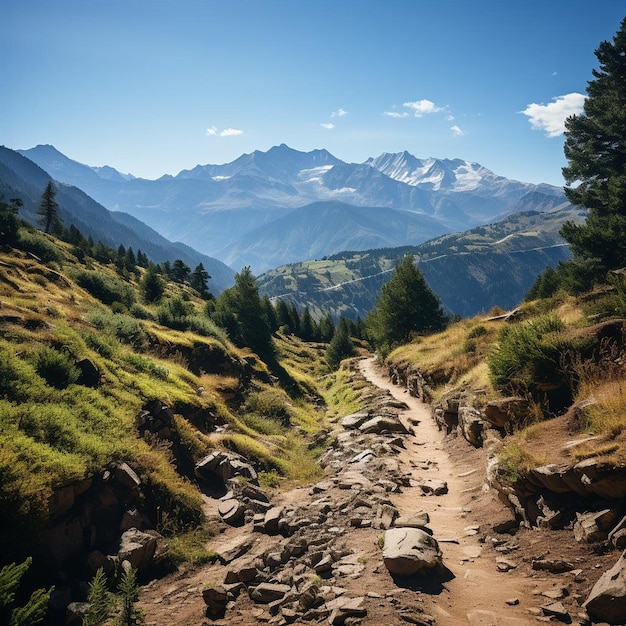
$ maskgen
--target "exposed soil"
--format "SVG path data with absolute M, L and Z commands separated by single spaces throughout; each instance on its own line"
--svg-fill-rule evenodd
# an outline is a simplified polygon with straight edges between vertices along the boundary
M 335 594 L 349 597 L 364 596 L 367 614 L 359 624 L 387 624 L 426 623 L 429 615 L 440 625 L 519 625 L 551 620 L 540 608 L 556 600 L 562 603 L 575 624 L 584 618 L 580 605 L 599 576 L 615 562 L 617 554 L 595 554 L 590 546 L 576 543 L 570 531 L 518 530 L 515 535 L 494 533 L 493 526 L 510 515 L 493 491 L 485 487 L 485 451 L 471 447 L 464 440 L 444 437 L 431 417 L 430 408 L 401 389 L 392 385 L 376 367 L 373 358 L 361 362 L 361 369 L 366 378 L 408 405 L 409 409 L 401 412 L 400 419 L 414 431 L 397 457 L 404 472 L 416 478 L 435 478 L 446 481 L 449 491 L 443 495 L 422 495 L 421 488 L 410 486 L 388 496 L 402 516 L 424 510 L 431 516 L 429 525 L 442 550 L 447 575 L 442 578 L 417 577 L 411 581 L 395 581 L 384 566 L 378 540 L 383 531 L 372 528 L 349 529 L 342 538 L 351 551 L 349 574 L 321 583 L 335 586 Z M 207 619 L 201 592 L 209 583 L 222 583 L 229 566 L 216 563 L 199 567 L 186 567 L 165 578 L 151 582 L 142 589 L 140 603 L 149 626 L 174 625 L 282 623 L 280 615 L 273 617 L 265 607 L 254 603 L 243 593 L 221 619 Z M 240 527 L 224 526 L 224 531 L 211 542 L 214 547 L 244 535 L 252 537 L 254 542 L 247 556 L 261 553 L 277 541 L 276 537 L 254 532 L 250 523 Z M 273 502 L 304 506 L 315 498 L 308 486 L 273 495 Z M 532 570 L 531 562 L 539 558 L 568 561 L 576 566 L 574 571 L 558 574 Z M 207 514 L 216 511 L 216 502 L 207 498 Z M 425 621 L 411 621 L 417 616 Z M 343 495 L 337 490 L 337 500 Z

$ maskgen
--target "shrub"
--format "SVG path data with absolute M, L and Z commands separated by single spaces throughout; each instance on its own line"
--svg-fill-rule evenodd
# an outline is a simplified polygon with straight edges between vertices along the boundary
M 20 229 L 19 233 L 20 247 L 24 250 L 30 252 L 39 258 L 42 262 L 60 262 L 63 258 L 61 251 L 55 244 L 50 241 L 42 234 L 37 231 L 32 231 L 25 229 Z
M 105 358 L 111 359 L 115 353 L 118 346 L 115 338 L 102 333 L 87 333 L 84 338 L 86 345 L 101 356 Z
M 275 420 L 284 425 L 289 425 L 291 421 L 291 417 L 290 412 L 286 404 L 285 397 L 273 391 L 266 390 L 250 394 L 246 401 L 245 408 L 246 412 L 255 413 L 262 417 Z
M 121 303 L 127 308 L 133 305 L 135 298 L 134 292 L 131 286 L 113 275 L 99 271 L 79 270 L 72 273 L 72 276 L 77 283 L 95 297 L 105 304 L 110 305 L 116 302 Z
M 99 330 L 113 334 L 122 342 L 138 350 L 144 350 L 148 344 L 148 337 L 141 323 L 134 318 L 123 314 L 115 314 L 109 311 L 103 310 L 92 312 L 87 319 Z
M 491 379 L 495 387 L 507 393 L 529 393 L 536 398 L 540 397 L 540 392 L 550 392 L 555 402 L 559 402 L 565 406 L 570 402 L 577 386 L 576 366 L 584 358 L 588 358 L 592 339 L 583 337 L 568 337 L 562 333 L 564 323 L 552 313 L 512 326 L 506 326 L 502 329 L 495 349 L 489 357 L 488 366 Z
M 80 374 L 80 371 L 71 358 L 66 354 L 55 350 L 49 347 L 42 347 L 29 357 L 35 369 L 40 376 L 45 379 L 48 384 L 58 389 L 63 389 L 77 381 Z
M 189 326 L 189 316 L 193 313 L 194 309 L 192 304 L 183 300 L 181 297 L 178 296 L 165 300 L 159 307 L 157 314 L 157 319 L 160 324 L 176 330 L 187 330 Z
M 155 321 L 156 317 L 149 309 L 135 302 L 130 309 L 130 314 L 137 319 Z

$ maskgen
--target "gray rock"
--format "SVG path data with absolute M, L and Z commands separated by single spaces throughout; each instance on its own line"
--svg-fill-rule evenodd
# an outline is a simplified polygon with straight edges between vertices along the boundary
M 372 433 L 379 434 L 384 432 L 397 433 L 403 433 L 408 434 L 408 431 L 402 422 L 397 418 L 385 416 L 375 416 L 366 421 L 359 426 L 359 430 L 363 433 Z
M 422 480 L 417 482 L 424 495 L 432 495 L 436 496 L 443 495 L 448 493 L 448 489 L 447 482 L 439 479 L 429 479 Z
M 608 531 L 615 522 L 616 515 L 611 509 L 605 509 L 598 512 L 577 513 L 577 518 L 574 524 L 574 536 L 577 541 L 591 543 L 605 540 L 608 535 Z
M 547 571 L 556 574 L 572 571 L 575 566 L 571 563 L 563 560 L 553 559 L 536 559 L 532 561 L 532 569 L 534 570 Z
M 229 563 L 249 551 L 253 543 L 252 537 L 245 535 L 235 537 L 231 540 L 219 543 L 219 538 L 217 544 L 211 546 L 215 553 L 219 561 L 223 564 Z
M 218 508 L 218 512 L 223 521 L 229 524 L 235 524 L 243 518 L 246 508 L 244 504 L 238 500 L 233 498 L 219 503 Z
M 228 592 L 224 585 L 216 585 L 203 589 L 202 594 L 203 599 L 207 607 L 207 614 L 210 616 L 215 617 L 224 613 L 228 600 Z
M 276 506 L 271 508 L 266 512 L 264 520 L 264 531 L 269 534 L 275 534 L 279 532 L 279 524 L 282 517 L 285 511 L 284 507 L 280 506 Z
M 153 563 L 153 557 L 155 556 L 157 545 L 157 539 L 154 535 L 132 528 L 123 533 L 120 540 L 120 546 L 117 555 L 120 561 L 128 561 L 134 569 L 142 569 L 150 567 Z
M 349 430 L 353 429 L 357 429 L 365 422 L 370 418 L 370 413 L 366 412 L 356 412 L 358 413 L 351 414 L 342 418 L 340 423 L 342 427 Z
M 343 625 L 349 617 L 363 618 L 367 615 L 367 611 L 364 605 L 365 599 L 362 595 L 361 597 L 349 598 L 342 598 L 339 604 L 333 608 L 331 613 L 328 619 L 328 623 L 332 625 Z
M 424 511 L 421 511 L 405 516 L 404 515 L 397 518 L 394 523 L 394 526 L 399 528 L 402 527 L 406 527 L 421 528 L 428 525 L 430 521 L 429 514 Z
M 383 560 L 386 567 L 391 574 L 398 575 L 411 575 L 425 569 L 431 569 L 441 564 L 442 553 L 436 540 L 423 530 L 416 528 L 393 528 L 386 531 L 384 537 Z
M 606 622 L 610 624 L 623 624 L 626 614 L 626 552 L 624 552 L 612 568 L 603 574 L 593 587 L 588 598 L 583 605 L 591 619 L 595 621 Z
M 261 583 L 250 592 L 250 596 L 253 601 L 257 603 L 267 604 L 273 602 L 281 600 L 291 591 L 291 586 L 283 584 L 269 583 Z

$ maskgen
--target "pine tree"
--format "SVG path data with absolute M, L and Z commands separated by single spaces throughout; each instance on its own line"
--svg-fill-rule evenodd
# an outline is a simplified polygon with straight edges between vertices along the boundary
M 342 318 L 339 323 L 326 351 L 325 358 L 331 369 L 336 370 L 343 359 L 348 358 L 354 355 L 354 345 L 349 335 L 348 329 L 349 325 L 346 319 Z
M 171 270 L 171 276 L 174 281 L 181 284 L 185 283 L 189 278 L 191 270 L 181 259 L 176 259 L 173 264 Z
M 143 277 L 140 282 L 140 287 L 144 300 L 148 303 L 152 303 L 160 300 L 164 292 L 165 287 L 162 279 L 158 273 L 156 267 L 153 263 L 149 263 Z
M 23 575 L 33 562 L 30 557 L 20 564 L 11 563 L 0 570 L 0 623 L 12 626 L 34 626 L 42 622 L 46 615 L 49 601 L 53 588 L 48 590 L 40 589 L 34 591 L 26 604 L 22 607 L 11 607 L 15 599 L 15 594 Z
M 17 217 L 19 210 L 23 205 L 23 201 L 19 198 L 13 198 L 7 204 L 0 195 L 0 244 L 13 244 L 17 242 L 18 236 L 19 221 Z
M 134 606 L 137 601 L 139 593 L 135 570 L 131 568 L 124 570 L 117 589 L 121 602 L 121 612 L 118 618 L 118 622 L 120 626 L 136 626 L 143 623 L 143 613 Z
M 218 324 L 225 328 L 229 334 L 232 341 L 240 347 L 250 347 L 263 357 L 271 357 L 274 353 L 274 347 L 271 329 L 263 311 L 256 281 L 249 267 L 245 267 L 241 272 L 235 275 L 235 284 L 220 295 L 214 316 Z
M 88 598 L 89 606 L 83 618 L 83 626 L 100 626 L 105 623 L 110 613 L 111 607 L 111 595 L 107 588 L 107 579 L 102 568 L 99 568 L 89 585 L 89 593 Z
M 374 309 L 368 315 L 366 322 L 369 337 L 377 348 L 386 351 L 394 345 L 408 342 L 413 334 L 437 331 L 445 326 L 446 318 L 437 297 L 430 289 L 426 283 L 421 272 L 416 266 L 412 255 L 406 255 L 396 267 L 393 276 L 382 288 Z
M 38 222 L 44 229 L 44 233 L 57 232 L 61 226 L 61 222 L 58 210 L 59 206 L 55 199 L 56 194 L 56 190 L 52 181 L 49 181 L 41 197 L 37 210 Z
M 626 17 L 612 42 L 603 41 L 595 52 L 600 68 L 592 71 L 594 79 L 588 82 L 586 99 L 583 113 L 569 117 L 565 123 L 566 139 L 564 149 L 568 164 L 563 170 L 563 177 L 570 186 L 565 188 L 565 194 L 572 203 L 589 209 L 585 224 L 566 223 L 560 233 L 569 243 L 577 261 L 599 262 L 601 273 L 626 266 Z
M 193 271 L 189 281 L 191 287 L 199 293 L 202 298 L 208 298 L 210 294 L 208 287 L 208 282 L 211 277 L 204 267 L 202 263 L 199 263 Z

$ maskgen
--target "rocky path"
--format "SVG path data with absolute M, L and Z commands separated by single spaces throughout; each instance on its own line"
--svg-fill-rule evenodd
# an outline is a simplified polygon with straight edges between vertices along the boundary
M 443 553 L 443 561 L 453 577 L 442 585 L 441 592 L 429 598 L 430 610 L 440 626 L 464 624 L 507 625 L 525 624 L 535 620 L 527 614 L 529 605 L 538 605 L 533 593 L 537 583 L 522 575 L 517 575 L 512 568 L 508 571 L 506 554 L 515 542 L 511 536 L 496 534 L 487 536 L 497 519 L 505 523 L 509 513 L 502 508 L 494 494 L 483 490 L 485 474 L 485 460 L 481 451 L 464 446 L 464 441 L 454 446 L 446 445 L 431 416 L 429 406 L 395 386 L 376 367 L 373 359 L 367 359 L 361 366 L 365 377 L 378 387 L 389 391 L 392 396 L 406 403 L 410 407 L 399 415 L 402 420 L 414 425 L 415 438 L 401 458 L 411 468 L 421 468 L 426 461 L 430 466 L 430 474 L 447 483 L 447 493 L 435 497 L 416 494 L 416 489 L 409 489 L 394 498 L 394 502 L 401 512 L 420 509 L 429 513 L 431 527 Z
M 555 583 L 520 566 L 524 558 L 514 536 L 495 532 L 505 530 L 511 517 L 490 490 L 484 491 L 485 461 L 482 450 L 444 440 L 431 417 L 429 408 L 389 382 L 370 359 L 361 361 L 355 376 L 363 376 L 380 389 L 376 394 L 365 390 L 369 409 L 341 420 L 327 440 L 328 449 L 321 460 L 327 476 L 315 485 L 274 494 L 263 504 L 263 493 L 248 499 L 245 522 L 238 526 L 222 525 L 223 532 L 212 540 L 210 547 L 219 555 L 216 563 L 196 568 L 185 568 L 168 577 L 151 583 L 142 590 L 140 603 L 149 626 L 208 624 L 329 624 L 508 625 L 513 626 L 549 619 L 539 607 L 558 600 L 560 595 L 537 597 Z M 393 560 L 389 555 L 391 533 L 431 532 L 442 554 L 442 566 L 423 568 L 414 576 L 391 575 L 389 569 L 406 566 L 406 559 Z M 216 501 L 207 501 L 207 510 L 217 510 Z

